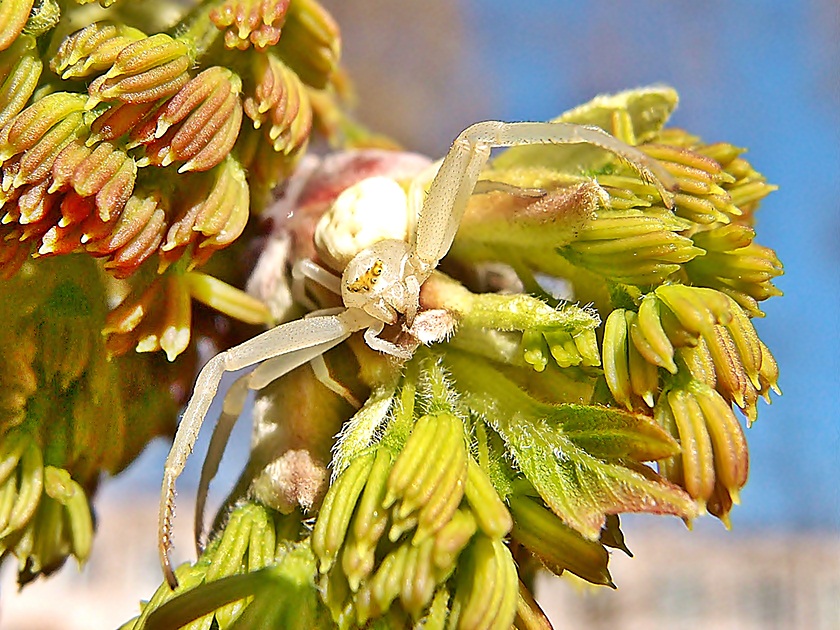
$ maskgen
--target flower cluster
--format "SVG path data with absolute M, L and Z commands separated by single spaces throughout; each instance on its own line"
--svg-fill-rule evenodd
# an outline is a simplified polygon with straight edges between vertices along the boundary
M 65 2 L 13 0 L 0 3 L 0 289 L 6 322 L 0 340 L 0 447 L 3 451 L 0 549 L 19 558 L 21 582 L 61 566 L 68 554 L 87 558 L 92 532 L 88 502 L 102 472 L 115 473 L 126 467 L 152 437 L 172 432 L 178 403 L 187 390 L 195 356 L 190 350 L 193 298 L 252 324 L 270 320 L 265 306 L 198 268 L 240 238 L 253 211 L 260 212 L 269 191 L 288 174 L 305 150 L 317 116 L 310 101 L 316 91 L 324 112 L 337 107 L 333 78 L 338 64 L 340 37 L 332 17 L 314 0 L 209 1 L 157 3 L 155 12 L 139 12 L 115 0 Z M 161 349 L 171 361 L 184 354 L 178 365 L 163 367 Z
M 329 15 L 316 3 L 305 0 L 266 0 L 262 2 L 205 2 L 167 31 L 149 34 L 124 21 L 119 5 L 101 13 L 101 18 L 77 32 L 66 33 L 74 15 L 72 7 L 36 36 L 26 19 L 5 23 L 0 54 L 0 203 L 3 211 L 0 256 L 3 276 L 12 276 L 26 258 L 82 252 L 104 260 L 104 266 L 115 278 L 129 278 L 156 255 L 159 274 L 178 262 L 180 273 L 206 262 L 212 253 L 233 243 L 246 227 L 253 189 L 263 195 L 287 173 L 306 146 L 314 116 L 308 93 L 317 90 L 329 92 L 338 57 L 338 32 Z M 243 47 L 229 37 L 233 23 L 239 36 L 255 38 L 255 48 Z M 25 3 L 4 3 L 4 7 L 23 11 Z M 53 52 L 45 61 L 39 53 L 42 48 Z
M 102 471 L 115 474 L 127 466 L 153 437 L 171 433 L 177 402 L 167 388 L 186 385 L 176 368 L 158 356 L 129 355 L 109 362 L 100 329 L 104 325 L 107 308 L 107 289 L 96 263 L 91 259 L 75 257 L 65 260 L 54 258 L 35 264 L 27 261 L 15 277 L 0 284 L 0 301 L 4 325 L 0 335 L 3 360 L 0 366 L 0 476 L 3 499 L 0 503 L 0 547 L 4 556 L 17 556 L 21 584 L 60 567 L 70 554 L 83 563 L 90 550 L 93 533 L 89 497 L 97 487 Z
M 305 566 L 295 583 L 302 593 L 297 610 L 311 627 L 550 628 L 529 589 L 528 566 L 541 566 L 557 574 L 569 572 L 593 584 L 612 587 L 608 547 L 627 551 L 618 515 L 633 512 L 674 515 L 689 522 L 706 510 L 725 522 L 748 476 L 748 451 L 737 412 L 754 422 L 757 398 L 777 389 L 777 364 L 752 325 L 760 301 L 778 293 L 771 281 L 782 272 L 774 252 L 753 243 L 752 217 L 759 200 L 773 189 L 729 144 L 708 145 L 682 131 L 662 129 L 677 100 L 669 88 L 651 88 L 600 98 L 560 117 L 562 121 L 598 125 L 654 157 L 679 183 L 672 204 L 615 158 L 589 146 L 529 146 L 507 149 L 482 176 L 494 183 L 473 195 L 450 253 L 421 288 L 420 305 L 437 342 L 418 349 L 401 371 L 355 336 L 325 355 L 320 377 L 302 367 L 259 392 L 249 468 L 217 517 L 215 538 L 196 564 L 177 569 L 184 578 L 174 596 L 163 585 L 134 627 L 170 627 L 214 616 L 221 629 L 255 619 L 288 619 L 288 602 L 279 595 L 285 572 Z M 362 155 L 344 160 L 348 173 L 311 175 L 291 185 L 300 216 L 282 227 L 277 241 L 284 254 L 267 254 L 276 271 L 318 242 L 317 219 L 332 199 L 351 220 L 354 239 L 365 210 L 343 206 L 365 187 L 383 190 L 385 185 L 354 182 L 387 169 L 360 166 Z M 243 560 L 224 575 L 194 579 L 238 524 L 237 515 L 255 501 L 281 512 L 288 528 L 272 567 L 252 572 Z M 425 164 L 403 173 L 393 161 L 394 194 L 416 191 Z M 241 534 L 237 558 L 255 541 Z M 330 250 L 320 260 L 338 262 L 340 252 Z M 326 461 L 331 455 L 332 479 L 326 484 Z M 230 431 L 226 414 L 217 433 Z

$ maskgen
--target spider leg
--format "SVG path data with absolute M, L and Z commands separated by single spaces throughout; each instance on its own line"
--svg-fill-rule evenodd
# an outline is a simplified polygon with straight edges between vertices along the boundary
M 310 365 L 317 380 L 328 389 L 341 397 L 356 409 L 361 408 L 362 404 L 346 386 L 333 378 L 322 354 L 310 360 Z
M 339 277 L 309 259 L 303 259 L 295 263 L 292 268 L 292 295 L 297 302 L 312 310 L 318 308 L 306 294 L 305 281 L 307 278 L 323 286 L 337 295 L 341 295 L 341 281 Z
M 412 242 L 412 247 L 418 260 L 431 271 L 449 249 L 470 197 L 484 165 L 490 156 L 491 146 L 487 142 L 474 143 L 462 132 L 454 142 L 450 150 L 442 162 L 420 209 Z
M 202 466 L 200 480 L 197 492 L 194 519 L 194 533 L 197 556 L 204 551 L 204 514 L 210 483 L 218 472 L 218 468 L 232 431 L 242 411 L 247 398 L 249 374 L 245 374 L 237 379 L 231 386 L 225 396 L 222 412 L 214 427 L 207 453 Z
M 317 380 L 330 390 L 343 398 L 352 406 L 358 409 L 362 406 L 361 402 L 355 397 L 349 389 L 332 377 L 321 352 L 321 354 L 310 360 L 310 365 Z M 342 311 L 344 307 L 337 307 L 335 308 L 327 308 L 308 313 L 305 317 L 334 314 Z
M 377 321 L 366 330 L 364 334 L 364 339 L 368 346 L 377 351 L 397 357 L 401 359 L 410 359 L 413 353 L 389 341 L 380 338 L 379 336 L 384 328 L 384 322 Z
M 674 206 L 669 191 L 677 188 L 676 181 L 659 163 L 636 148 L 625 144 L 599 128 L 558 122 L 512 122 L 485 121 L 470 126 L 456 138 L 433 181 L 419 214 L 416 232 L 412 246 L 419 263 L 428 268 L 434 268 L 450 247 L 482 168 L 489 157 L 491 148 L 536 144 L 592 144 L 613 153 L 626 162 L 646 181 L 655 185 L 667 208 Z
M 538 199 L 546 196 L 548 191 L 542 188 L 522 187 L 499 181 L 485 179 L 477 181 L 472 194 L 476 195 L 485 194 L 493 192 L 501 192 L 516 197 L 524 199 Z
M 204 514 L 209 487 L 216 474 L 232 430 L 242 412 L 247 396 L 248 389 L 259 390 L 296 368 L 308 362 L 323 361 L 320 355 L 346 339 L 350 333 L 327 342 L 269 359 L 260 364 L 255 370 L 237 379 L 225 395 L 222 413 L 215 426 L 203 465 L 197 493 L 194 526 L 196 548 L 199 555 L 203 550 Z
M 288 368 L 286 360 L 290 355 L 270 359 L 259 366 L 252 373 L 248 388 L 257 390 L 261 389 L 277 378 L 281 377 L 291 370 L 309 360 L 316 378 L 329 389 L 343 398 L 356 408 L 361 407 L 360 403 L 347 388 L 331 377 L 323 358 L 323 354 L 346 338 L 346 336 L 333 342 L 301 351 L 300 360 L 293 368 Z M 306 318 L 334 314 L 344 311 L 344 306 L 335 308 L 323 309 L 305 315 Z M 312 352 L 312 358 L 308 358 L 309 351 L 318 348 L 317 352 Z
M 286 355 L 343 338 L 355 331 L 371 326 L 373 318 L 359 309 L 349 309 L 342 314 L 296 320 L 274 328 L 213 357 L 198 374 L 193 396 L 189 402 L 182 418 L 165 465 L 160 499 L 158 528 L 160 561 L 167 581 L 173 589 L 177 584 L 169 556 L 172 536 L 172 522 L 174 515 L 175 482 L 183 470 L 187 458 L 192 451 L 205 416 L 215 395 L 223 373 L 227 371 L 235 371 L 278 356 Z
M 254 390 L 260 390 L 297 367 L 315 359 L 331 348 L 337 345 L 349 337 L 350 332 L 333 340 L 294 352 L 269 359 L 260 364 L 249 376 L 248 388 Z

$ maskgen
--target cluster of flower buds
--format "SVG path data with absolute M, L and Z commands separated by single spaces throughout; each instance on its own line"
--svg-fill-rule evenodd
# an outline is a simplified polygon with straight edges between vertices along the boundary
M 686 267 L 689 278 L 696 284 L 715 288 L 731 297 L 752 317 L 761 317 L 765 314 L 760 309 L 758 303 L 771 297 L 781 295 L 781 291 L 772 284 L 772 280 L 783 273 L 781 263 L 773 250 L 754 242 L 755 231 L 749 226 L 734 223 L 718 225 L 710 229 L 696 232 L 692 237 L 696 245 L 704 249 L 706 254 L 690 262 Z
M 6 327 L 0 339 L 0 444 L 5 445 L 15 431 L 31 444 L 17 459 L 26 470 L 4 476 L 2 509 L 9 508 L 0 544 L 27 568 L 22 580 L 59 565 L 69 553 L 84 559 L 90 544 L 90 519 L 78 517 L 102 471 L 116 473 L 127 465 L 153 436 L 171 432 L 179 395 L 188 391 L 193 356 L 188 352 L 178 374 L 159 362 L 182 355 L 190 346 L 192 298 L 246 321 L 263 324 L 270 318 L 264 305 L 195 268 L 238 240 L 253 210 L 262 210 L 249 189 L 267 190 L 285 176 L 305 149 L 315 118 L 309 94 L 316 89 L 329 101 L 340 48 L 339 31 L 327 12 L 314 0 L 204 2 L 191 11 L 181 2 L 166 4 L 169 18 L 180 20 L 168 33 L 155 32 L 157 20 L 113 0 L 101 0 L 95 9 L 82 4 L 12 0 L 0 2 L 0 279 Z M 224 50 L 233 30 L 254 45 Z M 39 478 L 30 471 L 36 449 L 41 459 Z
M 163 351 L 171 362 L 188 348 L 191 337 L 191 298 L 249 324 L 266 324 L 271 318 L 264 304 L 241 291 L 209 275 L 194 270 L 183 274 L 171 274 L 155 277 L 143 291 L 133 293 L 118 306 L 107 314 L 102 332 L 106 337 L 105 346 L 109 357 L 121 356 L 133 350 L 140 352 L 152 352 Z
M 751 424 L 757 416 L 756 401 L 759 395 L 768 397 L 770 388 L 777 391 L 778 368 L 771 354 L 760 340 L 746 313 L 734 300 L 713 289 L 673 284 L 662 286 L 641 298 L 638 310 L 615 309 L 608 317 L 604 334 L 603 356 L 606 381 L 615 400 L 629 409 L 653 410 L 658 422 L 676 437 L 682 446 L 682 455 L 660 464 L 660 470 L 665 477 L 684 487 L 701 505 L 725 519 L 747 477 L 748 459 L 743 432 L 731 406 L 738 406 Z
M 590 147 L 515 146 L 496 157 L 487 178 L 508 186 L 513 192 L 474 197 L 449 255 L 465 266 L 487 260 L 511 265 L 530 292 L 546 291 L 528 272 L 539 272 L 566 280 L 573 298 L 593 304 L 605 317 L 602 352 L 589 348 L 592 340 L 567 329 L 558 334 L 537 328 L 522 331 L 525 361 L 539 371 L 546 370 L 552 356 L 560 369 L 596 367 L 603 361 L 603 373 L 609 394 L 595 399 L 661 420 L 684 452 L 659 462 L 663 477 L 685 488 L 698 503 L 724 520 L 746 479 L 747 457 L 742 431 L 732 409 L 738 406 L 750 424 L 757 418 L 756 399 L 777 389 L 778 367 L 766 346 L 759 339 L 749 318 L 763 315 L 759 302 L 781 293 L 771 282 L 783 272 L 775 252 L 754 242 L 753 215 L 761 199 L 774 189 L 741 155 L 744 151 L 725 143 L 708 144 L 682 130 L 662 128 L 677 100 L 673 91 L 653 88 L 601 97 L 558 118 L 565 122 L 598 125 L 655 159 L 674 179 L 678 187 L 670 199 L 662 199 L 653 186 L 604 153 Z M 487 333 L 469 342 L 458 332 L 453 344 L 498 359 L 509 356 L 504 340 Z M 443 305 L 458 293 L 449 288 L 433 298 Z M 527 194 L 536 188 L 548 192 L 535 200 Z M 466 320 L 459 312 L 460 332 Z
M 3 480 L 0 504 L 0 545 L 4 554 L 18 557 L 21 583 L 60 567 L 69 554 L 83 562 L 88 556 L 93 533 L 87 493 L 96 487 L 103 471 L 116 473 L 129 464 L 151 438 L 171 431 L 176 402 L 169 396 L 152 395 L 175 383 L 171 368 L 159 357 L 135 355 L 108 362 L 99 328 L 103 325 L 107 306 L 102 274 L 92 259 L 78 257 L 66 262 L 56 258 L 38 263 L 26 262 L 20 273 L 0 285 L 4 326 L 0 338 L 3 360 L 0 365 L 0 476 Z
M 243 50 L 252 45 L 260 50 L 278 43 L 290 0 L 227 0 L 212 10 L 209 17 L 219 29 L 225 29 L 224 41 L 226 48 Z
M 464 264 L 494 260 L 568 280 L 576 299 L 593 302 L 602 312 L 610 309 L 604 282 L 650 287 L 687 278 L 695 285 L 719 289 L 740 303 L 753 317 L 761 314 L 757 302 L 780 293 L 770 282 L 783 271 L 773 251 L 753 243 L 752 217 L 760 200 L 775 189 L 740 156 L 744 151 L 725 143 L 707 144 L 681 130 L 662 128 L 677 100 L 672 90 L 653 88 L 600 97 L 557 118 L 562 122 L 597 125 L 651 156 L 673 177 L 678 188 L 666 204 L 651 184 L 602 151 L 584 146 L 561 147 L 531 146 L 510 148 L 495 159 L 486 177 L 520 192 L 516 194 L 483 195 L 472 200 L 450 254 Z M 543 190 L 545 195 L 529 199 L 528 191 Z M 643 120 L 637 112 L 648 111 Z
M 119 7 L 78 31 L 55 27 L 58 20 L 72 19 L 73 7 L 36 33 L 28 2 L 5 2 L 0 54 L 0 274 L 11 277 L 26 258 L 82 252 L 105 259 L 105 268 L 118 279 L 131 277 L 147 261 L 157 254 L 159 273 L 182 259 L 181 270 L 205 263 L 213 252 L 231 245 L 244 230 L 252 204 L 249 187 L 265 193 L 287 174 L 307 144 L 314 116 L 309 93 L 329 87 L 338 62 L 340 40 L 337 27 L 328 13 L 313 0 L 234 1 L 204 4 L 196 13 L 185 14 L 175 36 L 163 33 L 148 34 L 125 22 Z M 212 65 L 214 40 L 223 36 L 229 48 L 238 49 L 230 66 Z M 35 94 L 43 64 L 39 48 L 52 51 L 48 68 L 61 79 Z M 242 128 L 243 112 L 254 128 Z
M 754 421 L 757 397 L 777 388 L 778 367 L 751 324 L 759 301 L 777 293 L 770 281 L 782 271 L 773 253 L 753 243 L 752 215 L 758 201 L 772 189 L 729 144 L 707 145 L 684 132 L 661 129 L 677 101 L 671 89 L 651 88 L 598 99 L 561 117 L 562 121 L 598 125 L 644 151 L 672 175 L 680 189 L 670 197 L 597 148 L 576 145 L 514 147 L 501 154 L 484 176 L 492 182 L 472 198 L 446 261 L 421 287 L 419 316 L 394 339 L 416 354 L 400 372 L 355 336 L 328 358 L 341 376 L 321 374 L 320 383 L 304 387 L 300 370 L 261 390 L 257 406 L 251 468 L 282 421 L 283 447 L 294 441 L 307 458 L 284 457 L 258 472 L 248 491 L 240 486 L 225 504 L 234 505 L 243 492 L 282 513 L 290 548 L 305 569 L 300 592 L 317 593 L 338 627 L 546 627 L 547 622 L 521 579 L 522 567 L 533 561 L 558 574 L 568 572 L 597 585 L 613 586 L 608 564 L 610 547 L 626 551 L 617 515 L 630 512 L 670 514 L 690 522 L 705 509 L 725 521 L 748 475 L 748 452 L 735 406 Z M 289 205 L 280 204 L 280 214 L 299 214 L 283 225 L 281 266 L 316 253 L 338 270 L 347 258 L 338 219 L 367 228 L 369 203 L 394 198 L 402 208 L 413 183 L 382 169 L 361 169 L 345 156 L 345 169 L 292 182 Z M 251 594 L 255 598 L 239 619 L 258 614 L 271 619 L 284 606 L 264 595 L 286 564 L 256 572 L 243 560 L 252 532 L 232 518 L 195 567 L 178 569 L 182 581 L 203 581 L 209 558 L 235 533 L 239 540 L 231 572 L 248 571 L 204 591 L 208 600 L 200 607 L 187 593 L 179 597 L 183 623 Z M 246 116 L 278 146 L 298 146 L 285 113 L 305 102 L 283 77 L 296 63 L 277 48 L 252 75 L 257 88 L 242 103 Z M 481 292 L 479 264 L 507 265 L 513 277 L 500 293 Z M 592 306 L 579 307 L 553 296 L 557 277 L 566 280 L 574 298 Z M 304 520 L 313 509 L 320 509 L 308 540 Z M 327 453 L 331 453 L 333 477 L 324 495 Z M 124 334 L 133 336 L 131 309 L 124 310 Z M 218 434 L 227 433 L 233 414 L 224 410 Z M 293 2 L 287 11 L 279 48 L 292 21 Z M 337 199 L 326 222 L 317 222 L 330 200 Z M 169 597 L 163 586 L 155 596 L 153 609 Z M 392 177 L 359 183 L 360 173 Z M 421 332 L 435 342 L 429 350 L 420 346 Z M 221 628 L 233 617 L 214 613 Z M 407 177 L 420 184 L 419 166 Z M 351 240 L 367 238 L 354 227 Z
M 333 483 L 322 505 L 311 542 L 324 578 L 325 599 L 336 621 L 343 627 L 359 626 L 384 615 L 417 620 L 427 615 L 436 598 L 445 597 L 440 615 L 446 615 L 446 606 L 458 608 L 457 627 L 508 627 L 517 609 L 518 578 L 512 556 L 502 541 L 512 526 L 511 517 L 487 475 L 468 451 L 462 419 L 445 411 L 423 415 L 416 420 L 401 448 L 382 446 L 364 453 L 352 461 Z M 454 586 L 453 602 L 449 602 L 448 581 L 456 567 L 469 564 L 476 570 L 462 573 Z M 385 440 L 394 439 L 399 431 L 395 428 Z
M 443 360 L 454 382 L 433 356 L 411 366 L 400 386 L 384 395 L 374 394 L 348 424 L 335 449 L 334 465 L 337 473 L 321 507 L 310 541 L 322 576 L 325 601 L 340 627 L 354 627 L 382 617 L 397 626 L 422 621 L 462 627 L 509 628 L 514 619 L 538 617 L 542 614 L 517 576 L 516 564 L 504 540 L 509 536 L 557 574 L 567 570 L 595 584 L 612 585 L 604 545 L 624 548 L 615 517 L 598 516 L 599 505 L 571 506 L 569 496 L 600 496 L 601 491 L 578 492 L 568 486 L 553 495 L 545 490 L 546 475 L 553 474 L 548 463 L 560 448 L 580 469 L 602 466 L 601 478 L 620 477 L 627 496 L 621 510 L 671 512 L 687 516 L 695 514 L 692 502 L 679 489 L 629 470 L 596 463 L 566 440 L 592 450 L 607 449 L 602 455 L 658 460 L 679 452 L 674 440 L 652 420 L 604 408 L 602 435 L 585 419 L 586 411 L 539 403 L 473 354 L 450 351 Z M 580 521 L 566 518 L 579 507 L 592 512 L 592 527 L 582 534 Z M 501 442 L 507 442 L 525 479 L 507 463 Z M 548 495 L 565 502 L 565 510 L 547 506 L 540 497 Z M 645 502 L 628 496 L 644 488 L 657 498 Z M 608 444 L 620 425 L 621 443 Z M 542 451 L 546 461 L 534 462 L 535 453 Z M 552 427 L 560 420 L 565 425 L 561 432 Z
M 33 437 L 24 430 L 16 428 L 7 433 L 0 444 L 0 545 L 3 555 L 14 554 L 19 560 L 19 583 L 24 584 L 42 574 L 48 575 L 62 566 L 69 555 L 74 556 L 81 566 L 87 559 L 91 550 L 93 535 L 93 522 L 86 492 L 70 475 L 67 470 L 45 464 L 42 450 Z
M 152 627 L 146 625 L 150 615 L 167 602 L 181 594 L 229 577 L 258 571 L 276 563 L 284 544 L 288 544 L 287 532 L 282 523 L 283 519 L 258 503 L 246 502 L 235 507 L 228 516 L 224 531 L 204 552 L 196 565 L 183 564 L 175 570 L 180 586 L 174 591 L 165 583 L 158 589 L 143 608 L 142 614 L 125 625 L 125 629 Z M 217 603 L 209 608 L 208 625 L 215 622 L 220 629 L 228 628 L 241 618 L 249 603 L 241 598 L 232 598 L 223 605 Z M 155 627 L 182 627 L 189 619 L 181 623 Z M 298 537 L 296 530 L 292 541 Z

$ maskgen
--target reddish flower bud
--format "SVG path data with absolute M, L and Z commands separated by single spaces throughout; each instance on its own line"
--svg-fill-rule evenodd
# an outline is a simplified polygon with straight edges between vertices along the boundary
M 257 49 L 261 50 L 278 42 L 285 17 L 291 0 L 227 0 L 211 12 L 210 19 L 220 30 L 226 30 L 224 39 L 226 48 L 244 50 L 253 44 Z

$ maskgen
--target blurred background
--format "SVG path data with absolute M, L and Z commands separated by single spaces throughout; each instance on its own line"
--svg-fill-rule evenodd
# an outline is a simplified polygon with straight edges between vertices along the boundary
M 758 215 L 758 242 L 776 249 L 787 271 L 775 284 L 786 294 L 763 304 L 768 317 L 755 326 L 780 363 L 783 396 L 759 407 L 759 420 L 747 435 L 751 450 L 751 478 L 732 517 L 732 533 L 710 517 L 702 518 L 689 533 L 680 521 L 652 517 L 624 519 L 628 543 L 636 558 L 614 554 L 611 566 L 619 590 L 591 592 L 553 579 L 540 582 L 540 600 L 558 628 L 840 628 L 840 413 L 838 407 L 840 333 L 840 5 L 836 0 L 689 1 L 529 0 L 428 0 L 406 4 L 384 0 L 323 0 L 342 28 L 345 64 L 356 86 L 358 119 L 412 149 L 439 157 L 462 128 L 480 119 L 545 120 L 601 94 L 654 83 L 669 83 L 681 93 L 681 104 L 672 121 L 711 142 L 723 140 L 749 148 L 748 160 L 780 189 L 765 201 Z M 149 597 L 160 581 L 155 544 L 156 500 L 167 443 L 155 442 L 123 476 L 104 483 L 97 504 L 100 532 L 89 567 L 81 575 L 70 565 L 52 581 L 39 583 L 12 597 L 14 567 L 6 566 L 2 576 L 4 628 L 115 627 L 137 613 L 137 600 Z M 177 559 L 190 558 L 191 495 L 198 480 L 199 455 L 182 478 Z M 245 421 L 234 449 L 230 450 L 215 486 L 222 497 L 243 464 L 249 434 Z

